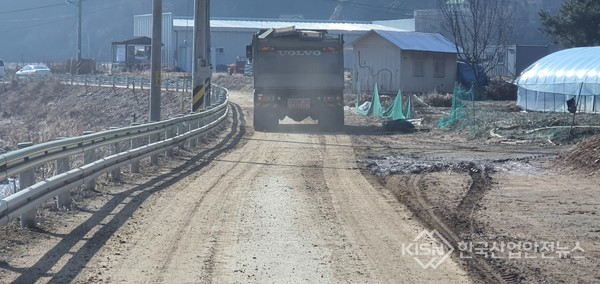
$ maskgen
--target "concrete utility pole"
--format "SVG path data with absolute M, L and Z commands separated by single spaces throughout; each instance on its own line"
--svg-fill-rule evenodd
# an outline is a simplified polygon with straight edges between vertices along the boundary
M 212 74 L 210 58 L 210 0 L 195 0 L 194 23 L 194 36 L 193 69 L 192 76 L 193 80 L 192 111 L 196 112 L 204 110 L 210 105 L 210 83 Z
M 81 34 L 82 26 L 82 2 L 85 0 L 66 0 L 66 2 L 75 5 L 77 9 L 77 74 L 79 74 L 79 68 L 81 60 L 81 52 L 82 48 L 81 46 L 82 38 Z
M 162 0 L 153 0 L 153 12 L 152 10 L 153 18 L 152 32 L 151 51 L 151 87 L 150 110 L 150 121 L 157 122 L 161 120 L 161 64 L 162 34 Z M 159 141 L 159 134 L 155 134 L 150 136 L 150 143 Z M 158 155 L 151 155 L 151 161 L 154 165 L 158 163 Z

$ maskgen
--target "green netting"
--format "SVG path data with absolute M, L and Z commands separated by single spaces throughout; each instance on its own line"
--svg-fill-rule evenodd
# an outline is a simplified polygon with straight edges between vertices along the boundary
M 463 100 L 473 99 L 473 91 L 471 90 L 468 91 L 458 84 L 454 89 L 452 100 L 452 105 L 450 115 L 448 118 L 441 118 L 436 127 L 441 128 L 448 128 L 453 125 L 465 116 L 463 110 L 464 106 Z
M 366 108 L 361 108 L 360 101 L 360 91 L 357 96 L 356 107 L 356 113 L 362 115 L 370 115 L 393 120 L 402 119 L 411 119 L 411 100 L 409 95 L 408 99 L 405 112 L 403 109 L 403 105 L 402 94 L 399 90 L 393 102 L 387 109 L 381 103 L 377 85 L 376 83 L 374 90 L 374 93 L 372 98 Z

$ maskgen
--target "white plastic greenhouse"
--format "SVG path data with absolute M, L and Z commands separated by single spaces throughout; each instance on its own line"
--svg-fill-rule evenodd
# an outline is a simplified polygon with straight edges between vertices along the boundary
M 517 79 L 518 91 L 517 104 L 525 110 L 567 112 L 567 100 L 574 98 L 578 105 L 578 112 L 593 113 L 600 113 L 600 46 L 598 47 L 584 47 L 567 49 L 553 53 L 542 58 L 524 70 Z

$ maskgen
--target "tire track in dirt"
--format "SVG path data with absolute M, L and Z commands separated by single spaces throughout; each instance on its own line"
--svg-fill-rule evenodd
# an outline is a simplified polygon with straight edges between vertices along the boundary
M 126 249 L 138 245 L 138 241 L 131 232 L 140 229 L 139 221 L 147 214 L 153 210 L 158 210 L 161 206 L 151 199 L 147 200 L 152 196 L 161 196 L 165 194 L 164 189 L 169 188 L 176 194 L 187 186 L 189 180 L 200 170 L 211 167 L 210 163 L 224 152 L 237 147 L 245 133 L 245 122 L 238 105 L 231 104 L 233 120 L 230 132 L 215 146 L 203 151 L 184 164 L 137 187 L 141 192 L 134 200 L 127 204 L 123 210 L 127 209 L 128 215 L 121 217 L 122 212 L 117 212 L 105 227 L 110 227 L 110 231 L 102 229 L 92 236 L 88 242 L 77 254 L 81 254 L 83 250 L 88 253 L 80 258 L 76 257 L 72 258 L 66 266 L 52 278 L 70 281 L 78 274 L 73 269 L 67 267 L 76 265 L 84 267 L 77 262 L 84 258 L 88 263 L 93 256 L 95 261 L 87 266 L 91 269 L 86 269 L 82 275 L 77 276 L 76 282 L 86 282 L 97 274 L 110 275 L 105 272 L 111 268 L 110 264 L 119 259 L 126 257 Z M 140 211 L 137 207 L 145 201 L 150 204 L 144 204 L 144 209 Z M 119 224 L 111 225 L 117 221 Z M 138 261 L 143 262 L 144 258 Z M 174 187 L 171 185 L 179 185 Z
M 333 196 L 333 200 L 339 215 L 349 230 L 352 240 L 359 246 L 359 250 L 365 254 L 368 268 L 373 274 L 376 282 L 393 283 L 407 282 L 416 283 L 437 282 L 441 281 L 450 282 L 469 282 L 462 269 L 452 261 L 448 261 L 442 264 L 435 270 L 423 269 L 412 257 L 403 255 L 401 246 L 412 242 L 423 228 L 419 223 L 414 221 L 407 209 L 398 202 L 395 196 L 383 189 L 374 186 L 362 176 L 359 170 L 347 170 L 355 166 L 354 152 L 335 147 L 327 147 L 327 154 L 325 158 L 325 176 Z M 342 135 L 327 136 L 327 144 L 351 144 L 350 137 Z
M 165 276 L 170 268 L 172 267 L 173 258 L 182 245 L 183 238 L 186 236 L 184 231 L 189 229 L 191 222 L 195 219 L 200 207 L 206 205 L 205 199 L 217 186 L 221 186 L 223 181 L 227 182 L 225 188 L 229 188 L 230 186 L 235 180 L 232 179 L 226 180 L 228 174 L 233 171 L 237 171 L 245 173 L 243 177 L 247 177 L 251 175 L 251 171 L 237 169 L 241 164 L 243 158 L 246 157 L 239 156 L 237 160 L 232 164 L 230 166 L 228 170 L 220 175 L 215 181 L 211 181 L 211 185 L 206 190 L 200 199 L 196 201 L 190 212 L 185 215 L 183 223 L 178 226 L 175 239 L 171 242 L 164 262 L 163 262 L 158 270 L 158 276 L 150 281 L 152 283 L 161 283 L 165 282 Z M 223 204 L 230 192 L 221 190 L 216 197 L 217 201 L 213 204 Z M 212 246 L 208 263 L 212 264 L 216 248 Z M 241 122 L 240 129 L 244 129 L 246 125 L 246 121 L 242 117 Z M 209 279 L 212 273 L 212 266 L 210 266 L 206 269 Z M 258 148 L 256 145 L 250 153 L 256 153 Z M 185 187 L 193 186 L 193 182 L 188 182 Z M 212 236 L 216 240 L 219 236 Z M 204 186 L 204 182 L 200 181 L 201 185 Z M 241 114 L 241 111 L 235 110 Z
M 423 176 L 416 174 L 411 174 L 405 180 L 401 195 L 397 197 L 402 200 L 415 214 L 418 218 L 426 224 L 429 228 L 437 230 L 453 247 L 457 248 L 460 242 L 465 241 L 459 235 L 466 233 L 472 227 L 468 220 L 480 201 L 483 197 L 491 184 L 491 178 L 487 175 L 486 171 L 472 167 L 469 169 L 472 180 L 466 195 L 464 196 L 456 210 L 451 216 L 447 216 L 444 220 L 437 215 L 434 210 L 435 206 L 428 202 L 423 189 L 428 187 L 427 182 L 423 183 Z M 466 252 L 471 258 L 462 257 L 461 260 L 464 261 L 472 276 L 477 282 L 494 283 L 513 283 L 515 276 L 504 272 L 492 266 L 482 259 L 472 253 Z M 453 258 L 458 258 L 455 254 Z

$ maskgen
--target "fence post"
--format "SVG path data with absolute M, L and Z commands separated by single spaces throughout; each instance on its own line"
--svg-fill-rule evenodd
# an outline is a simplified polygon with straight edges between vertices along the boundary
M 131 166 L 130 164 L 130 169 L 131 173 L 139 173 L 140 171 L 140 160 L 136 158 L 137 159 L 132 159 Z M 131 141 L 131 149 L 133 149 L 137 148 L 141 146 L 140 139 L 138 138 L 132 138 Z M 138 126 L 141 124 L 139 123 L 132 123 L 131 126 Z
M 70 162 L 68 157 L 64 157 L 56 160 L 56 165 L 55 174 L 58 175 L 66 172 L 71 169 L 70 168 Z M 71 200 L 70 191 L 66 191 L 56 196 L 57 207 L 60 209 L 61 208 L 65 208 L 70 206 Z M 65 137 L 60 137 L 55 140 L 60 140 L 65 139 Z
M 35 184 L 34 168 L 29 168 L 20 173 L 18 178 L 19 180 L 19 191 L 24 189 Z M 28 228 L 35 227 L 36 208 L 31 210 L 20 215 L 20 223 L 22 228 Z M 33 146 L 33 142 L 24 142 L 18 144 L 18 148 L 21 149 Z
M 113 181 L 121 181 L 121 179 L 122 177 L 120 168 L 116 168 L 111 171 L 111 177 Z M 121 152 L 121 146 L 119 142 L 115 142 L 113 145 L 113 154 L 117 154 Z M 111 127 L 108 129 L 113 130 L 118 129 L 118 127 Z
M 96 160 L 96 153 L 94 148 L 83 151 L 85 152 L 84 153 L 84 165 L 90 164 Z M 96 180 L 95 178 L 86 182 L 86 185 L 87 189 L 95 189 L 96 184 Z M 84 137 L 85 135 L 89 135 L 95 133 L 92 131 L 84 131 L 83 133 Z

